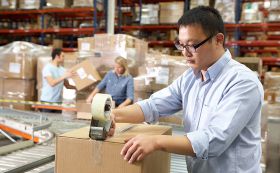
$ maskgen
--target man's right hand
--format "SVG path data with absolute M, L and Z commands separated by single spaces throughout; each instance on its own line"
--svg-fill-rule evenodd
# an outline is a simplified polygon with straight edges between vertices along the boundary
M 114 135 L 116 126 L 115 117 L 113 113 L 111 113 L 111 117 L 110 117 L 112 122 L 111 125 L 110 129 L 108 133 L 108 136 L 113 136 Z

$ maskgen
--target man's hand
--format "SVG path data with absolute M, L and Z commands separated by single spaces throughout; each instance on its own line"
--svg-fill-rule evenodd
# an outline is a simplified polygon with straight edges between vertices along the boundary
M 64 75 L 65 79 L 70 78 L 77 75 L 78 74 L 74 71 L 66 71 Z
M 111 120 L 112 120 L 110 130 L 109 128 L 108 136 L 113 136 L 115 132 L 116 124 L 114 118 L 114 114 L 111 114 L 111 118 L 110 116 Z
M 141 135 L 137 135 L 137 136 L 132 138 L 128 140 L 124 146 L 121 151 L 121 155 L 125 158 L 124 159 L 130 163 L 134 163 L 135 161 L 139 161 L 143 160 L 145 156 L 146 156 L 157 149 L 156 139 L 155 136 L 149 136 Z

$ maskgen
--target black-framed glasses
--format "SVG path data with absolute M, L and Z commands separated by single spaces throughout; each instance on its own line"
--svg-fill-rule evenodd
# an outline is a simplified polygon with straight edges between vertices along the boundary
M 178 50 L 183 51 L 185 48 L 188 52 L 193 53 L 195 53 L 197 48 L 199 48 L 201 46 L 213 37 L 213 35 L 212 35 L 208 37 L 204 40 L 197 44 L 193 45 L 186 45 L 180 44 L 179 40 L 177 40 L 174 42 L 175 46 Z

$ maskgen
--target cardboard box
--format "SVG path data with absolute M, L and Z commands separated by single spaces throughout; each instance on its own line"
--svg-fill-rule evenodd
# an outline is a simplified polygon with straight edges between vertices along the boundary
M 4 79 L 3 80 L 3 99 L 9 100 L 32 101 L 35 99 L 35 81 L 33 80 L 28 80 L 14 79 L 10 79 L 6 78 Z M 3 108 L 4 107 L 7 107 L 12 109 L 23 110 L 31 110 L 31 105 L 15 103 L 2 103 Z
M 86 102 L 86 100 L 79 100 L 76 102 L 77 114 L 77 118 L 80 119 L 86 119 L 90 120 L 92 118 L 91 109 L 91 104 Z
M 130 164 L 124 160 L 120 153 L 121 150 L 124 145 L 124 140 L 132 137 L 138 134 L 153 135 L 171 135 L 172 131 L 171 127 L 166 126 L 148 125 L 138 124 L 129 130 L 122 133 L 117 131 L 129 126 L 129 124 L 117 124 L 116 134 L 111 138 L 109 138 L 104 141 L 97 141 L 89 138 L 89 127 L 86 127 L 63 134 L 56 138 L 56 160 L 55 173 L 75 173 L 79 172 L 86 173 L 170 173 L 170 154 L 162 151 L 157 151 L 150 154 L 142 161 L 134 164 Z
M 71 7 L 72 3 L 73 5 L 73 0 L 58 0 L 60 1 L 56 0 L 47 0 L 47 7 L 54 8 L 67 8 Z
M 159 19 L 160 23 L 177 23 L 180 17 L 183 15 L 184 11 L 184 2 L 161 2 L 160 5 L 160 17 Z
M 134 103 L 140 101 L 144 100 L 149 98 L 151 94 L 151 92 L 141 91 L 135 91 L 134 94 Z
M 40 7 L 40 1 L 36 0 L 19 0 L 19 9 L 39 9 Z
M 237 58 L 233 58 L 237 61 L 245 65 L 253 71 L 256 71 L 260 77 L 262 74 L 262 62 L 261 58 L 257 57 L 235 57 Z
M 150 83 L 151 85 L 151 81 L 154 81 L 152 80 L 154 79 L 147 76 L 140 76 L 133 78 L 134 80 L 134 91 L 137 92 L 150 92 L 152 91 L 151 87 Z
M 15 10 L 17 7 L 17 0 L 0 0 L 0 9 L 6 9 Z
M 59 39 L 53 39 L 52 45 L 53 47 L 53 49 L 58 48 L 63 48 L 63 40 Z
M 94 37 L 86 37 L 84 38 L 78 38 L 78 50 L 81 51 L 92 51 L 94 49 L 95 45 L 95 41 Z
M 28 111 L 32 109 L 32 106 L 30 105 L 25 104 L 13 103 L 2 103 L 2 106 L 7 108 L 19 110 L 24 110 Z M 32 97 L 28 96 L 22 99 L 5 97 L 2 99 L 6 99 L 19 100 L 27 100 L 27 101 L 35 99 Z
M 78 74 L 76 76 L 72 77 L 73 80 L 78 91 L 79 90 L 80 90 L 87 87 L 88 86 L 100 80 L 101 80 L 101 78 L 99 74 L 95 68 L 94 67 L 89 60 L 86 60 L 79 64 L 78 64 L 69 70 L 74 71 Z
M 86 100 L 77 100 L 76 104 L 77 112 L 77 119 L 80 119 L 91 120 L 92 116 L 91 111 L 91 103 L 87 103 Z M 115 108 L 115 103 L 116 102 L 112 101 L 112 109 Z
M 36 63 L 37 63 L 35 58 L 29 55 L 25 54 L 15 54 L 9 53 L 7 54 L 3 54 L 1 58 L 2 68 L 0 68 L 0 73 L 2 77 L 10 78 L 27 79 L 34 79 L 36 74 Z
M 18 99 L 24 98 L 28 96 L 35 96 L 35 82 L 34 80 L 30 80 L 12 79 L 4 79 L 3 88 L 3 94 L 5 97 L 16 98 L 20 98 Z

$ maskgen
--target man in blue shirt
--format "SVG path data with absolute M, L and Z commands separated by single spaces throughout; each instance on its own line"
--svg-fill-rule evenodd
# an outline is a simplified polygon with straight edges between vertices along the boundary
M 145 121 L 151 123 L 156 122 L 158 118 L 170 115 L 180 110 L 183 110 L 183 115 L 184 127 L 186 134 L 183 136 L 166 136 L 162 135 L 154 136 L 149 136 L 139 135 L 131 139 L 126 143 L 121 151 L 121 155 L 130 163 L 141 160 L 150 153 L 157 150 L 186 155 L 187 166 L 189 173 L 257 173 L 261 172 L 260 164 L 261 152 L 260 121 L 260 115 L 263 99 L 263 88 L 257 76 L 249 69 L 245 66 L 232 59 L 230 52 L 224 48 L 225 34 L 223 21 L 218 11 L 210 7 L 201 6 L 186 12 L 178 21 L 179 31 L 179 36 L 175 44 L 178 50 L 182 51 L 187 63 L 191 68 L 185 72 L 168 87 L 155 93 L 148 99 L 122 109 L 113 110 L 112 117 L 116 122 L 126 122 L 137 123 Z M 111 136 L 114 131 L 114 123 L 111 130 Z
M 57 48 L 52 51 L 52 62 L 48 64 L 43 68 L 42 75 L 42 94 L 40 100 L 43 102 L 61 103 L 62 101 L 62 92 L 64 84 L 68 89 L 76 89 L 74 86 L 70 85 L 67 79 L 67 78 L 71 77 L 76 74 L 75 73 L 75 72 L 66 71 L 64 67 L 62 65 L 64 61 L 64 55 L 61 49 Z M 43 109 L 40 110 L 43 112 L 48 112 L 59 113 L 62 111 L 57 110 Z
M 93 98 L 96 94 L 104 89 L 106 90 L 106 93 L 110 94 L 115 102 L 116 109 L 117 108 L 119 108 L 124 107 L 133 103 L 134 97 L 134 82 L 132 77 L 129 73 L 127 61 L 125 58 L 121 57 L 117 57 L 115 60 L 114 70 L 110 71 L 106 74 L 104 78 L 97 86 L 89 96 L 88 95 L 87 102 L 90 104 Z

